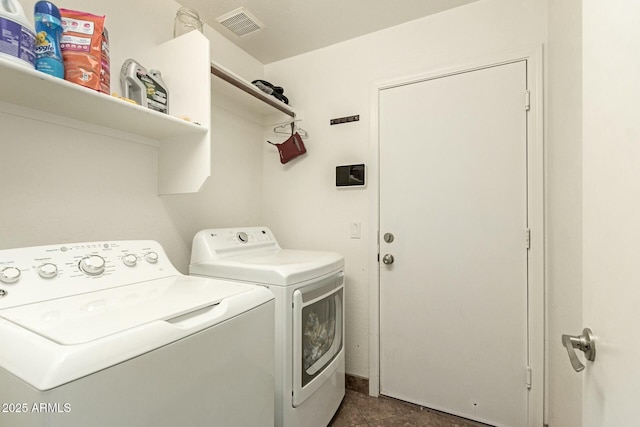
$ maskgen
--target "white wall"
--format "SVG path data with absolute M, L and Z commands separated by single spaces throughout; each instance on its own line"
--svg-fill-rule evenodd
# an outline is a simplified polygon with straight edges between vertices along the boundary
M 0 248 L 82 241 L 126 239 L 155 239 L 162 243 L 175 265 L 183 272 L 187 272 L 193 234 L 201 228 L 237 225 L 253 225 L 260 222 L 261 211 L 262 127 L 231 112 L 229 106 L 217 101 L 214 92 L 212 112 L 212 175 L 200 193 L 191 195 L 157 196 L 157 148 L 100 135 L 0 113 L 0 198 L 3 202 L 0 211 Z M 178 4 L 171 0 L 138 0 L 134 2 L 109 2 L 102 0 L 66 0 L 57 4 L 62 7 L 106 15 L 111 48 L 112 91 L 120 92 L 118 71 L 125 58 L 135 58 L 151 47 L 169 40 L 173 33 L 173 21 Z M 263 65 L 212 30 L 206 27 L 205 34 L 211 41 L 212 58 L 249 79 L 262 77 Z M 25 10 L 30 16 L 35 0 L 21 0 Z
M 552 427 L 582 427 L 582 384 L 583 374 L 578 374 L 571 368 L 566 351 L 560 341 L 561 334 L 579 334 L 584 326 L 582 322 L 582 23 L 582 0 L 549 1 L 549 22 L 547 100 L 546 122 L 547 128 L 546 158 L 547 164 L 547 224 L 548 240 L 547 333 L 548 337 L 547 356 L 548 423 Z
M 374 82 L 462 63 L 489 54 L 546 43 L 547 31 L 547 1 L 483 0 L 472 4 L 265 66 L 266 79 L 273 83 L 283 85 L 292 105 L 304 113 L 304 119 L 300 124 L 309 134 L 306 157 L 285 166 L 280 165 L 274 148 L 264 144 L 264 219 L 285 246 L 335 250 L 345 255 L 347 268 L 346 301 L 346 367 L 349 374 L 369 377 L 369 352 L 368 333 L 369 315 L 368 251 L 371 243 L 366 232 L 371 226 L 368 215 L 370 194 L 368 189 L 336 190 L 334 178 L 336 164 L 369 163 L 370 91 Z M 333 126 L 328 125 L 330 118 L 360 113 L 360 122 Z M 364 232 L 360 240 L 349 239 L 349 221 L 361 221 Z

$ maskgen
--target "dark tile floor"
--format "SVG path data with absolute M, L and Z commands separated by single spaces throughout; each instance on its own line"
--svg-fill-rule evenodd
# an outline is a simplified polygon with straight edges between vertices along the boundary
M 484 424 L 475 422 L 387 397 L 372 397 L 366 394 L 347 389 L 343 402 L 329 425 L 331 427 L 346 427 L 351 426 L 370 427 L 490 427 Z

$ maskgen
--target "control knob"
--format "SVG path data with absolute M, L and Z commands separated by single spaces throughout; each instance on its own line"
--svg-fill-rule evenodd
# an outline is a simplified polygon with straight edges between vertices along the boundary
M 21 273 L 19 269 L 15 267 L 5 267 L 0 273 L 0 282 L 8 284 L 17 282 L 19 280 L 20 276 Z
M 156 252 L 150 251 L 152 252 L 147 252 L 144 256 L 146 261 L 150 263 L 156 263 L 158 260 L 158 255 Z
M 243 243 L 247 243 L 249 239 L 247 233 L 245 232 L 238 232 L 237 235 L 238 240 Z
M 137 256 L 133 254 L 126 254 L 122 259 L 124 264 L 129 267 L 134 267 L 137 263 Z
M 105 259 L 98 255 L 93 255 L 85 257 L 81 260 L 79 264 L 79 268 L 85 273 L 92 276 L 97 276 L 101 274 L 105 271 L 106 265 Z
M 46 263 L 38 267 L 37 271 L 40 277 L 45 278 L 52 278 L 57 276 L 58 272 L 57 266 L 55 264 L 51 263 Z

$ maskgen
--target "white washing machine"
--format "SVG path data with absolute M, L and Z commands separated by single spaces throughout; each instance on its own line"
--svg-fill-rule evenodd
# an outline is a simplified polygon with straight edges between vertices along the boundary
M 231 281 L 199 278 L 181 275 L 172 265 L 160 245 L 152 241 L 114 241 L 108 242 L 69 244 L 0 250 L 0 427 L 191 426 L 273 426 L 274 354 L 274 297 L 268 290 Z
M 287 427 L 326 427 L 338 408 L 345 394 L 344 319 L 344 258 L 336 253 L 281 249 L 270 230 L 265 227 L 231 229 L 211 229 L 198 232 L 194 238 L 190 269 L 190 275 L 228 279 L 269 288 L 276 297 L 275 332 L 276 387 L 275 404 L 275 425 Z

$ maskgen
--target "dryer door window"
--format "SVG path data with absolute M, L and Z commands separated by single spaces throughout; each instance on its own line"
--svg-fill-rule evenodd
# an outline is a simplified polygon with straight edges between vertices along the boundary
M 343 348 L 343 275 L 340 273 L 313 285 L 294 291 L 294 406 L 298 405 L 314 392 L 332 372 L 335 367 L 331 365 Z

